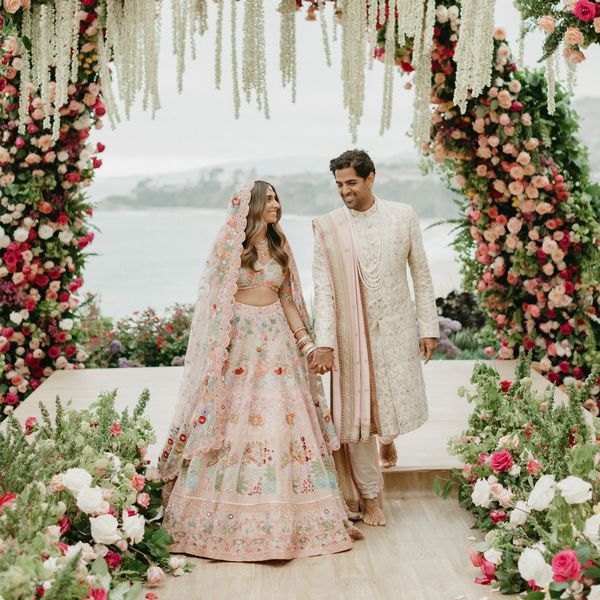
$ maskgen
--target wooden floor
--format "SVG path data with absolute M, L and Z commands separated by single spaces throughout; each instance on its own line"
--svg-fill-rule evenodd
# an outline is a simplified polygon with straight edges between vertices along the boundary
M 459 464 L 456 458 L 448 455 L 446 448 L 448 438 L 462 431 L 472 407 L 456 393 L 460 385 L 468 386 L 474 365 L 474 361 L 433 361 L 424 367 L 431 419 L 421 428 L 400 438 L 396 441 L 399 457 L 398 465 L 385 473 L 385 509 L 388 525 L 384 528 L 361 527 L 367 539 L 356 543 L 352 551 L 330 556 L 274 563 L 237 564 L 192 559 L 196 566 L 191 574 L 178 578 L 170 578 L 157 592 L 162 600 L 196 599 L 201 600 L 240 598 L 250 599 L 349 600 L 478 600 L 490 595 L 490 589 L 473 583 L 477 570 L 471 567 L 466 555 L 469 539 L 480 534 L 470 529 L 473 519 L 451 499 L 443 501 L 432 494 L 432 481 L 436 474 L 446 477 L 450 469 Z M 118 389 L 118 407 L 132 406 L 144 388 L 150 389 L 151 398 L 147 411 L 157 432 L 157 443 L 148 450 L 154 460 L 167 433 L 182 372 L 178 367 L 136 369 L 107 369 L 56 372 L 17 409 L 15 414 L 22 422 L 29 416 L 39 416 L 38 401 L 43 401 L 53 414 L 54 398 L 58 395 L 64 401 L 71 400 L 74 408 L 86 407 L 103 391 Z M 491 361 L 504 379 L 513 379 L 515 361 Z M 548 382 L 534 371 L 532 378 L 534 387 L 542 390 Z

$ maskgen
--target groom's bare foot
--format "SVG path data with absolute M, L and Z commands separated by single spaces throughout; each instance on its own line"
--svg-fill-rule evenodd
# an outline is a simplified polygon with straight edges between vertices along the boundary
M 394 441 L 388 444 L 380 444 L 380 463 L 383 468 L 389 468 L 395 466 L 398 458 Z
M 377 526 L 385 526 L 386 524 L 385 517 L 382 509 L 381 509 L 377 498 L 371 499 L 367 499 L 363 498 L 364 508 L 364 512 L 362 520 L 366 525 Z

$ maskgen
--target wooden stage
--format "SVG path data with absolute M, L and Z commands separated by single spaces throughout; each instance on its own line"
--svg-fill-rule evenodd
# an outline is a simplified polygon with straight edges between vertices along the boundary
M 208 600 L 241 597 L 248 600 L 320 600 L 479 600 L 492 595 L 489 588 L 472 583 L 478 571 L 469 564 L 466 550 L 474 536 L 481 538 L 479 532 L 470 529 L 473 519 L 453 500 L 442 500 L 432 493 L 432 482 L 436 474 L 446 478 L 450 469 L 460 465 L 456 458 L 448 455 L 446 445 L 449 438 L 463 431 L 472 407 L 456 393 L 460 385 L 468 387 L 475 361 L 431 361 L 424 369 L 431 418 L 422 428 L 399 438 L 396 443 L 399 457 L 398 466 L 385 472 L 385 510 L 388 524 L 384 529 L 360 525 L 366 539 L 356 543 L 352 551 L 331 556 L 309 558 L 286 562 L 241 564 L 194 559 L 195 567 L 191 573 L 179 578 L 170 577 L 165 585 L 155 591 L 162 600 L 188 599 Z M 156 431 L 158 442 L 148 450 L 154 461 L 167 434 L 182 372 L 181 366 L 160 368 L 106 369 L 56 372 L 14 411 L 21 422 L 29 416 L 39 417 L 38 401 L 43 401 L 53 415 L 55 397 L 71 401 L 74 408 L 87 407 L 101 392 L 118 389 L 117 407 L 133 406 L 144 388 L 148 388 L 151 396 L 147 411 Z M 490 361 L 504 379 L 513 380 L 515 361 Z M 549 382 L 536 372 L 532 372 L 533 386 L 541 391 Z M 565 395 L 556 390 L 557 398 Z

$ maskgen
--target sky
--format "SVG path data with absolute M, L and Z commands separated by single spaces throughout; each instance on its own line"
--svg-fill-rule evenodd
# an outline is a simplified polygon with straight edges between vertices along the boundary
M 292 104 L 289 90 L 282 88 L 279 67 L 279 17 L 277 0 L 265 0 L 265 26 L 267 47 L 268 88 L 272 119 L 267 121 L 254 105 L 243 104 L 239 121 L 234 118 L 230 79 L 229 31 L 224 29 L 223 84 L 221 92 L 214 88 L 214 43 L 216 16 L 215 4 L 209 2 L 209 29 L 198 45 L 198 59 L 193 63 L 188 58 L 182 95 L 177 94 L 175 63 L 171 48 L 170 4 L 168 0 L 163 4 L 163 22 L 159 66 L 159 87 L 162 107 L 154 119 L 138 104 L 133 108 L 130 121 L 121 121 L 113 131 L 108 124 L 94 137 L 106 145 L 102 167 L 97 173 L 97 178 L 173 173 L 206 166 L 261 158 L 322 156 L 332 157 L 353 146 L 342 98 L 340 40 L 332 44 L 332 67 L 326 67 L 319 21 L 306 22 L 303 11 L 297 18 L 297 102 Z M 416 153 L 407 135 L 412 117 L 412 92 L 403 88 L 407 78 L 395 77 L 393 122 L 391 128 L 381 137 L 379 131 L 383 85 L 383 65 L 376 61 L 371 72 L 367 71 L 365 112 L 358 134 L 357 146 L 368 150 L 376 162 L 394 155 Z M 587 60 L 579 66 L 574 97 L 600 96 L 596 67 L 600 62 L 600 48 L 596 46 L 585 51 Z M 505 28 L 516 54 L 520 15 L 510 0 L 496 0 L 496 24 Z M 533 33 L 526 38 L 525 65 L 534 66 L 541 55 L 542 33 Z M 327 19 L 331 38 L 332 14 L 329 6 Z M 227 1 L 224 22 L 229 22 L 229 5 Z M 241 26 L 238 31 L 241 54 Z

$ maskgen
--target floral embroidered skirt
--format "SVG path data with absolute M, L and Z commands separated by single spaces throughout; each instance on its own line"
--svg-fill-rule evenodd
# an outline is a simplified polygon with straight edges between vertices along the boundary
M 349 549 L 353 545 L 347 531 L 347 514 L 339 492 L 334 465 L 323 436 L 309 386 L 305 361 L 297 349 L 281 305 L 277 303 L 264 307 L 255 307 L 236 303 L 228 359 L 223 373 L 229 394 L 228 419 L 224 443 L 221 449 L 194 458 L 183 468 L 173 488 L 165 513 L 164 524 L 175 540 L 169 550 L 220 560 L 247 561 L 287 559 L 332 553 Z

